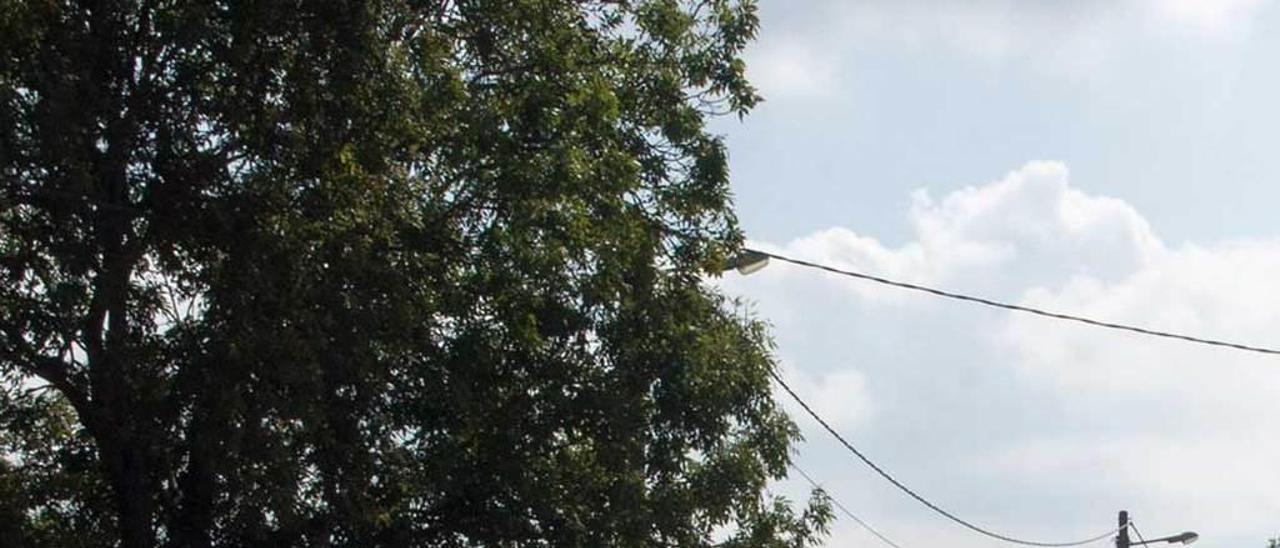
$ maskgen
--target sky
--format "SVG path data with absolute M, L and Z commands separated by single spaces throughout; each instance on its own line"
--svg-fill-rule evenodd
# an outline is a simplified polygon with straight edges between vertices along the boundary
M 1263 0 L 894 1 L 762 0 L 760 37 L 747 53 L 748 72 L 766 99 L 746 120 L 719 119 L 713 129 L 727 138 L 737 210 L 752 246 L 798 258 L 1063 312 L 1263 346 L 1280 347 L 1280 215 L 1280 154 L 1274 152 L 1280 127 L 1280 3 Z M 773 326 L 777 354 L 788 381 L 851 441 L 900 480 L 955 514 L 1000 532 L 1050 542 L 1090 537 L 1114 526 L 1117 511 L 1126 508 L 1147 538 L 1195 530 L 1204 548 L 1263 548 L 1280 528 L 1280 358 L 1134 335 L 955 302 L 776 263 L 750 276 L 728 274 L 718 283 Z M 1000 545 L 947 522 L 897 491 L 852 457 L 795 406 L 789 408 L 806 437 L 794 460 L 857 515 L 906 548 L 943 545 L 964 548 Z M 828 547 L 871 547 L 879 542 L 851 520 L 838 518 Z M 802 500 L 807 492 L 799 477 L 773 485 L 773 492 Z

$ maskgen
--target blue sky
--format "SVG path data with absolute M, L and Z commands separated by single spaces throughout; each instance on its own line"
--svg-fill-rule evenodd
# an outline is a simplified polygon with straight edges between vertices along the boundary
M 726 119 L 717 127 L 729 136 L 740 216 L 755 236 L 785 238 L 830 225 L 853 223 L 891 238 L 905 236 L 894 211 L 904 206 L 906 191 L 923 186 L 940 191 L 983 182 L 1031 159 L 1052 159 L 1068 163 L 1079 186 L 1133 203 L 1174 240 L 1249 236 L 1274 230 L 1280 155 L 1273 152 L 1280 121 L 1280 73 L 1273 68 L 1280 43 L 1280 11 L 1262 1 L 1032 2 L 765 2 L 761 4 L 762 28 L 749 68 L 767 100 L 743 125 Z M 1210 4 L 1183 15 L 1158 4 Z
M 738 213 L 754 245 L 831 264 L 1079 314 L 1280 347 L 1280 215 L 1280 154 L 1274 153 L 1280 130 L 1280 6 L 1265 0 L 1157 0 L 1050 2 L 762 1 L 760 39 L 748 53 L 749 72 L 767 99 L 746 121 L 719 119 L 714 128 L 728 138 Z M 748 277 L 728 275 L 721 284 L 773 325 L 779 359 L 792 382 L 862 448 L 907 482 L 949 509 L 1002 531 L 1048 540 L 1088 536 L 1113 524 L 1118 509 L 1129 509 L 1147 536 L 1198 530 L 1204 546 L 1263 547 L 1280 525 L 1280 359 L 1113 333 L 911 295 L 779 264 Z M 796 459 L 854 511 L 905 546 L 992 546 L 988 542 L 937 518 L 870 474 L 802 416 L 796 416 L 808 439 Z M 829 546 L 873 546 L 876 540 L 842 519 Z M 782 482 L 777 492 L 799 496 L 798 483 Z

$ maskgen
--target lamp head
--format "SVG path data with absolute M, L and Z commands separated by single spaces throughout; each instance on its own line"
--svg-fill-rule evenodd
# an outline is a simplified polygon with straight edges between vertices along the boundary
M 743 253 L 731 259 L 723 270 L 737 269 L 740 274 L 749 275 L 762 269 L 769 264 L 769 256 L 763 253 L 751 250 L 745 250 Z
M 1194 532 L 1185 532 L 1169 539 L 1169 543 L 1180 543 L 1185 545 L 1190 544 L 1198 540 L 1198 534 Z

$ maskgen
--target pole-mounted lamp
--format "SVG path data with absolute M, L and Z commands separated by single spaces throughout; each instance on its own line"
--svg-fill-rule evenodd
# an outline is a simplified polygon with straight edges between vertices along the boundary
M 724 271 L 735 269 L 741 274 L 748 275 L 763 269 L 769 262 L 769 256 L 763 253 L 751 250 L 745 250 L 741 254 L 736 256 L 729 260 L 725 266 Z
M 1166 542 L 1172 544 L 1180 543 L 1181 544 L 1190 544 L 1194 542 L 1198 539 L 1198 534 L 1194 532 L 1185 532 L 1180 534 L 1167 537 L 1139 542 L 1131 542 L 1129 546 L 1135 546 L 1149 544 L 1153 544 L 1161 542 Z
M 1149 540 L 1135 542 L 1131 540 L 1128 533 L 1131 526 L 1127 510 L 1119 512 L 1119 527 L 1116 539 L 1116 548 L 1122 548 L 1166 542 L 1172 544 L 1181 544 L 1186 545 L 1195 542 L 1199 536 L 1197 533 L 1188 531 L 1180 534 Z

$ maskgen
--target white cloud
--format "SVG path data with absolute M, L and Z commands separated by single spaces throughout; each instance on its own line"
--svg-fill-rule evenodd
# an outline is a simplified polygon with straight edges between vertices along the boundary
M 828 373 L 808 373 L 801 369 L 783 365 L 782 376 L 789 386 L 794 390 L 821 416 L 832 426 L 853 429 L 870 418 L 873 402 L 865 377 L 862 373 L 854 369 L 841 370 Z M 777 399 L 782 402 L 790 415 L 799 417 L 804 414 L 803 409 L 790 397 L 779 389 L 776 395 Z
M 1068 168 L 1058 162 L 1033 162 L 990 184 L 960 189 L 938 200 L 926 190 L 915 191 L 908 216 L 917 238 L 897 248 L 887 247 L 875 239 L 838 226 L 798 239 L 780 248 L 763 243 L 762 247 L 788 251 L 818 261 L 920 283 L 949 282 L 975 288 L 989 287 L 995 291 L 1010 284 L 990 279 L 989 270 L 998 269 L 1008 278 L 1062 281 L 1077 275 L 1115 280 L 1166 252 L 1146 221 L 1131 206 L 1112 198 L 1091 196 L 1068 186 Z M 852 286 L 865 298 L 896 298 L 876 287 L 863 284 Z
M 953 269 L 983 265 L 999 265 L 1006 268 L 1043 270 L 1111 277 L 1124 273 L 1160 254 L 1163 247 L 1147 223 L 1132 207 L 1117 199 L 1090 196 L 1068 186 L 1068 170 L 1063 164 L 1054 162 L 1032 162 L 995 183 L 959 190 L 936 202 L 924 191 L 915 192 L 911 216 L 920 244 Z
M 1261 546 L 1280 526 L 1280 434 L 1280 359 L 1107 330 L 956 303 L 785 265 L 776 265 L 750 277 L 726 277 L 725 289 L 755 301 L 762 316 L 773 323 L 787 372 L 800 391 L 887 468 L 940 504 L 996 529 L 1035 533 L 1049 540 L 1086 535 L 1109 524 L 1116 510 L 1131 509 L 1151 536 L 1196 528 L 1213 545 Z M 1087 193 L 1072 185 L 1065 165 L 1034 161 L 994 181 L 937 197 L 920 190 L 904 215 L 914 233 L 908 242 L 892 246 L 845 228 L 830 228 L 782 245 L 755 244 L 800 258 L 1102 319 L 1261 345 L 1280 346 L 1280 292 L 1272 289 L 1280 273 L 1280 238 L 1167 245 L 1137 210 L 1121 200 Z M 799 459 L 855 511 L 918 544 L 987 545 L 945 526 L 862 470 L 850 474 L 851 458 L 805 417 L 793 412 L 809 439 Z M 866 545 L 866 537 L 833 538 L 831 546 Z
M 1169 23 L 1209 34 L 1221 34 L 1233 32 L 1242 32 L 1250 19 L 1263 3 L 1263 0 L 1144 0 L 1145 7 L 1157 16 Z
M 830 87 L 832 75 L 848 70 L 852 58 L 871 50 L 896 50 L 946 55 L 957 54 L 991 62 L 1022 64 L 1038 72 L 1087 78 L 1115 58 L 1145 49 L 1175 51 L 1190 41 L 1202 47 L 1238 43 L 1250 34 L 1253 22 L 1269 0 L 1083 0 L 1068 2 L 1021 2 L 1006 0 L 980 0 L 969 2 L 944 2 L 913 0 L 816 1 L 798 10 L 793 3 L 765 5 L 778 6 L 776 11 L 766 10 L 765 25 L 755 59 L 762 68 L 752 75 L 761 79 L 765 90 L 786 94 Z
M 752 49 L 747 58 L 748 76 L 767 98 L 809 99 L 830 97 L 841 89 L 837 60 L 820 50 L 797 41 L 780 41 L 766 46 Z
M 1028 290 L 1024 302 L 1036 306 L 1058 309 L 1166 330 L 1259 345 L 1280 346 L 1275 327 L 1280 307 L 1280 293 L 1270 290 L 1280 271 L 1280 240 L 1269 239 L 1226 243 L 1207 247 L 1190 244 L 1163 254 L 1121 280 L 1108 284 L 1079 277 L 1058 288 L 1033 287 Z M 1051 372 L 1053 382 L 1089 390 L 1107 389 L 1119 382 L 1131 384 L 1130 390 L 1161 398 L 1204 398 L 1206 389 L 1218 389 L 1228 405 L 1258 401 L 1261 397 L 1280 402 L 1280 375 L 1268 383 L 1257 383 L 1250 375 L 1273 369 L 1280 372 L 1280 362 L 1250 354 L 1155 340 L 1136 345 L 1132 335 L 1107 333 L 1100 337 L 1090 329 L 1065 329 L 1047 322 L 1009 321 L 1005 338 L 1023 368 L 1038 372 L 1061 367 L 1069 357 L 1070 367 Z

